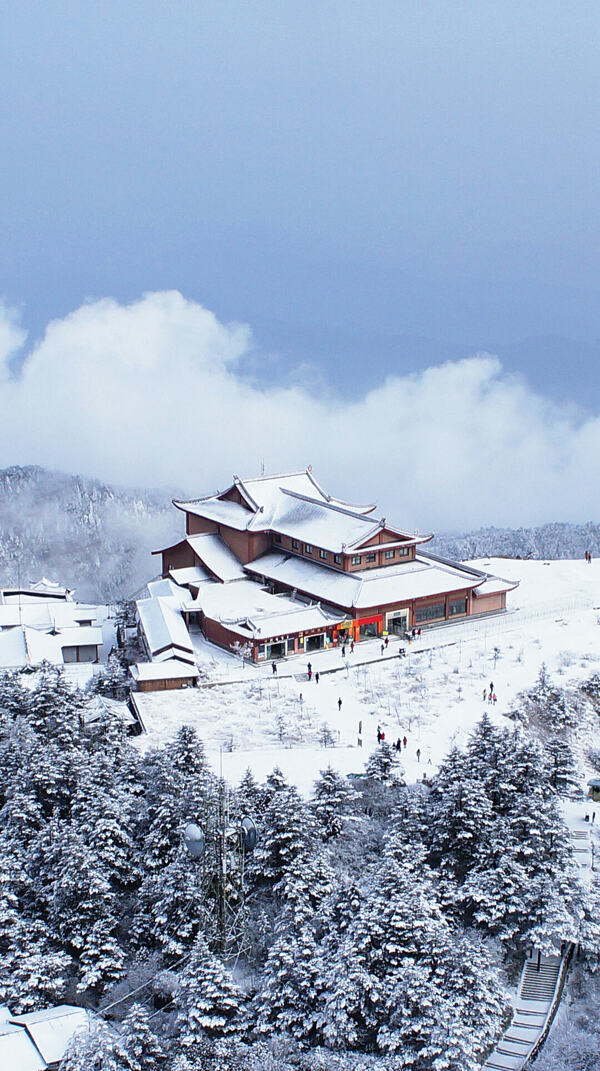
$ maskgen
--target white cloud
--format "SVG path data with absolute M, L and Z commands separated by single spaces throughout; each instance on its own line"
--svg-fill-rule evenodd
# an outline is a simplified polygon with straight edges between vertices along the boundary
M 43 340 L 28 353 L 20 379 L 9 379 L 8 357 L 26 338 L 7 310 L 0 308 L 1 465 L 32 463 L 94 475 L 118 483 L 167 484 L 200 494 L 225 485 L 233 472 L 249 475 L 258 472 L 263 459 L 267 471 L 286 471 L 312 463 L 318 477 L 333 493 L 353 500 L 377 500 L 382 512 L 401 525 L 440 528 L 595 518 L 600 470 L 600 419 L 579 416 L 571 406 L 560 407 L 533 392 L 522 379 L 504 375 L 499 359 L 485 354 L 442 365 L 408 377 L 394 377 L 356 402 L 312 396 L 306 387 L 256 387 L 243 378 L 239 366 L 252 341 L 247 326 L 220 323 L 210 311 L 174 292 L 150 293 L 127 307 L 108 299 L 88 304 L 48 326 Z

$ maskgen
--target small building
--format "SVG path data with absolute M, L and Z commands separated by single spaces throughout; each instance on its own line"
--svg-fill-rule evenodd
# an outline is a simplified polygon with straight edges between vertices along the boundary
M 77 663 L 98 663 L 104 639 L 102 630 L 98 624 L 101 607 L 74 601 L 72 590 L 44 579 L 33 585 L 0 589 L 0 668 L 13 669 L 39 665 L 43 660 L 58 665 Z
M 600 802 L 600 778 L 592 778 L 588 783 L 588 797 L 596 802 Z
M 197 686 L 199 678 L 198 670 L 196 666 L 189 665 L 176 659 L 167 659 L 159 662 L 138 663 L 130 667 L 130 674 L 138 691 L 142 692 L 166 690 Z

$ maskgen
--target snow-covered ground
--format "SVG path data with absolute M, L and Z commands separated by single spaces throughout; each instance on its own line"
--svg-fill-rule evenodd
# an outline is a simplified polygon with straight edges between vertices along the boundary
M 454 742 L 462 744 L 485 709 L 497 721 L 503 721 L 518 692 L 534 683 L 543 661 L 558 686 L 583 681 L 600 669 L 600 562 L 568 561 L 541 562 L 487 559 L 472 564 L 522 583 L 509 597 L 508 614 L 429 630 L 399 658 L 399 642 L 394 638 L 381 658 L 381 640 L 358 644 L 343 660 L 339 649 L 310 654 L 314 678 L 307 682 L 307 656 L 298 656 L 279 663 L 276 677 L 269 666 L 243 668 L 238 659 L 208 645 L 197 645 L 214 686 L 195 690 L 139 694 L 138 699 L 148 734 L 135 740 L 138 747 L 145 748 L 171 739 L 181 723 L 196 725 L 213 766 L 235 783 L 249 766 L 261 780 L 276 764 L 306 793 L 321 769 L 330 763 L 342 772 L 358 772 L 377 742 L 378 725 L 389 740 L 408 738 L 401 759 L 409 782 L 431 774 Z M 481 693 L 493 682 L 498 704 L 485 704 Z M 357 746 L 362 722 L 362 748 Z

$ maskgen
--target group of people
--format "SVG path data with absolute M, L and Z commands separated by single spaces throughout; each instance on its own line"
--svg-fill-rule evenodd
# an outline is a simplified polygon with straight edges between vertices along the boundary
M 587 564 L 591 564 L 592 560 L 592 556 L 590 552 L 589 551 L 585 551 L 584 557 Z
M 484 687 L 483 692 L 483 699 L 484 703 L 487 700 L 489 704 L 495 705 L 497 701 L 497 697 L 494 689 L 494 685 L 492 681 L 490 681 L 489 690 Z
M 312 679 L 313 674 L 311 662 L 308 662 L 307 667 L 307 676 L 309 683 Z M 315 679 L 315 683 L 318 684 L 320 679 L 319 671 L 316 671 L 314 675 Z

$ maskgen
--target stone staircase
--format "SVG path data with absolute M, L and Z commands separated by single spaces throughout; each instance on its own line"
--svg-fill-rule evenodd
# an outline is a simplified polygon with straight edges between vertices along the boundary
M 526 960 L 521 977 L 512 1021 L 483 1066 L 488 1071 L 521 1071 L 529 1058 L 545 1027 L 552 1007 L 559 980 L 563 960 L 560 955 L 538 956 L 535 952 L 532 957 Z
M 574 946 L 568 946 L 564 953 L 545 956 L 535 952 L 526 960 L 523 968 L 511 1023 L 484 1064 L 482 1071 L 522 1071 L 537 1054 L 545 1039 L 558 1003 L 560 989 Z M 574 856 L 577 865 L 585 871 L 590 869 L 592 862 L 591 825 L 582 821 L 583 815 L 579 805 L 564 804 L 571 809 L 565 816 L 570 833 Z

